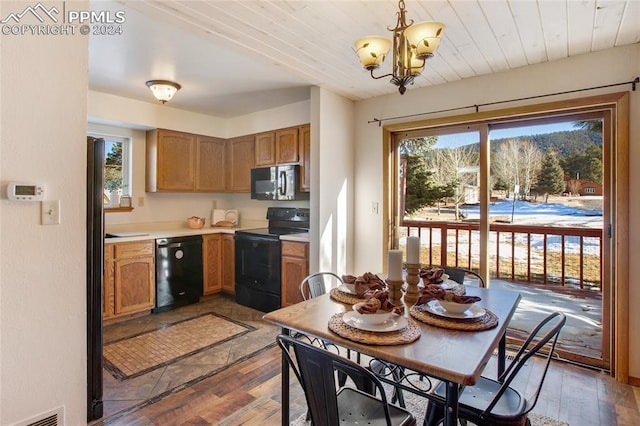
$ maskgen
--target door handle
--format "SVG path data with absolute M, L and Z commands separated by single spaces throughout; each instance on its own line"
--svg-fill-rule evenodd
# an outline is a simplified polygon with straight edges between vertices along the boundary
M 285 171 L 281 171 L 280 174 L 280 195 L 284 195 L 283 196 L 287 194 L 287 184 L 286 173 Z

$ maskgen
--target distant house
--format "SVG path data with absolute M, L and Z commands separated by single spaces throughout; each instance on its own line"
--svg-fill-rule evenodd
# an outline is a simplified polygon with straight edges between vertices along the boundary
M 570 178 L 565 178 L 565 193 L 573 194 L 577 194 L 581 196 L 586 196 L 595 195 L 599 196 L 603 195 L 603 188 L 602 184 L 592 182 L 580 179 Z

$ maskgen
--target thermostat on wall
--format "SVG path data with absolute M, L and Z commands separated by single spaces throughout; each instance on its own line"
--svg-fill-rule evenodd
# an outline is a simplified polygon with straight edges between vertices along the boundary
M 44 186 L 39 184 L 30 184 L 26 183 L 10 182 L 7 187 L 7 195 L 9 200 L 22 201 L 42 201 L 44 198 Z

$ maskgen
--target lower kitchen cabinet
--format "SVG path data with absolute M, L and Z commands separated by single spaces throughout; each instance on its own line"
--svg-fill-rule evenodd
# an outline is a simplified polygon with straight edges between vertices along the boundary
M 234 235 L 230 234 L 222 234 L 222 273 L 223 277 L 222 284 L 222 290 L 227 293 L 234 294 L 235 292 L 235 246 Z
M 107 244 L 105 246 L 105 267 L 103 289 L 104 310 L 103 314 L 105 319 L 147 311 L 153 308 L 155 304 L 155 271 L 154 240 L 149 240 L 141 241 Z
M 299 284 L 309 273 L 309 257 L 308 252 L 309 244 L 304 242 L 282 241 L 282 299 L 281 301 L 282 307 L 288 306 L 302 301 L 299 291 Z
M 204 284 L 203 293 L 206 295 L 220 292 L 222 289 L 222 282 L 223 278 L 222 269 L 222 234 L 210 234 L 208 235 L 203 235 L 203 279 Z
M 222 291 L 233 294 L 235 285 L 234 280 L 235 269 L 234 254 L 234 240 L 232 234 L 210 234 L 208 235 L 203 235 L 204 292 L 205 295 L 216 293 Z

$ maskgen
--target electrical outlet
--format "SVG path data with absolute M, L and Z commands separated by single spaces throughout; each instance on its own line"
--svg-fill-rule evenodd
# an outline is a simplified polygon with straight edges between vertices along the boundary
M 60 224 L 60 200 L 55 200 L 51 201 L 41 201 L 41 217 L 42 225 L 55 225 Z
M 371 202 L 371 213 L 374 214 L 378 215 L 378 202 Z
M 138 207 L 143 207 L 145 203 L 145 198 L 141 196 L 142 197 L 138 197 Z

